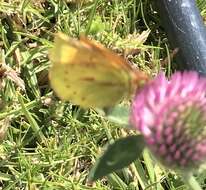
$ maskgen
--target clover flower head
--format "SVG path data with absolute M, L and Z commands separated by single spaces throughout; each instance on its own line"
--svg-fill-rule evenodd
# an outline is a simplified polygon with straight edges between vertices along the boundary
M 189 71 L 187 72 L 175 72 L 169 81 L 166 78 L 163 73 L 159 74 L 156 78 L 145 86 L 135 97 L 132 104 L 131 115 L 130 120 L 132 125 L 142 133 L 145 139 L 145 141 L 152 153 L 164 164 L 173 168 L 183 169 L 188 168 L 193 168 L 199 165 L 206 157 L 206 78 L 199 76 L 195 71 Z

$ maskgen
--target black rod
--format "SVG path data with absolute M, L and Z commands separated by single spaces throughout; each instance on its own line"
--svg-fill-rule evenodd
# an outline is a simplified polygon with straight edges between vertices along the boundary
M 206 28 L 203 22 L 203 20 L 197 7 L 195 0 L 155 0 L 154 2 L 157 6 L 158 11 L 164 28 L 167 34 L 170 43 L 173 48 L 178 48 L 179 50 L 177 54 L 177 65 L 180 70 L 194 70 L 198 72 L 202 75 L 206 75 Z

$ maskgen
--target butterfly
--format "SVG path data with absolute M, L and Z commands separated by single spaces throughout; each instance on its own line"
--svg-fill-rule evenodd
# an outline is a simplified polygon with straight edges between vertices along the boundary
M 81 37 L 80 40 L 68 37 L 68 36 L 62 33 L 57 33 L 55 37 L 53 48 L 50 51 L 49 57 L 52 63 L 52 65 L 49 71 L 49 75 L 51 86 L 59 98 L 63 100 L 68 101 L 86 108 L 90 107 L 99 108 L 110 107 L 116 104 L 125 98 L 129 97 L 142 83 L 148 79 L 148 77 L 145 73 L 135 69 L 122 58 L 113 52 L 104 47 L 98 43 L 90 40 L 85 37 Z

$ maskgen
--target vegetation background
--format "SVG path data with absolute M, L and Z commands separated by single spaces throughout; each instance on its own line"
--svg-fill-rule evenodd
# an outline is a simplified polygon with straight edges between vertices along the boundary
M 50 64 L 48 57 L 48 50 L 52 47 L 53 35 L 59 30 L 73 37 L 77 37 L 82 33 L 98 41 L 122 56 L 138 68 L 153 76 L 160 70 L 164 70 L 168 75 L 172 74 L 171 59 L 175 53 L 170 50 L 169 45 L 158 15 L 154 8 L 155 2 L 147 0 L 75 0 L 0 0 L 0 55 L 2 63 L 0 70 L 0 137 L 1 141 L 0 150 L 0 189 L 9 190 L 20 190 L 24 189 L 33 190 L 62 190 L 66 189 L 81 190 L 89 189 L 106 190 L 112 189 L 129 190 L 147 189 L 157 190 L 161 189 L 182 190 L 187 188 L 177 174 L 154 162 L 148 151 L 143 152 L 142 158 L 133 163 L 130 167 L 112 174 L 94 184 L 87 184 L 87 177 L 89 170 L 107 143 L 130 132 L 124 130 L 100 116 L 95 110 L 84 110 L 69 103 L 61 102 L 54 94 L 49 86 L 48 71 Z M 206 18 L 206 4 L 204 0 L 197 1 L 203 18 Z M 206 178 L 204 167 L 197 176 L 197 180 L 204 186 Z

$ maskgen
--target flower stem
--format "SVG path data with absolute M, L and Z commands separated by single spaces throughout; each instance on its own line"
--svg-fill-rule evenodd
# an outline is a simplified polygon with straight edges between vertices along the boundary
M 184 172 L 183 174 L 182 172 L 182 177 L 184 181 L 189 188 L 191 190 L 202 190 L 201 186 L 200 185 L 195 178 L 191 172 Z

